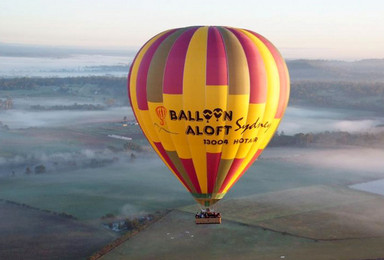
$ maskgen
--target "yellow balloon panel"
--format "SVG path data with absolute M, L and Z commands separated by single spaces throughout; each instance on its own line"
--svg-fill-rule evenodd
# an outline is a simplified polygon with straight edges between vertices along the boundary
M 284 61 L 274 46 L 263 37 L 251 31 L 227 27 L 207 26 L 197 26 L 170 30 L 157 35 L 142 48 L 133 62 L 129 77 L 129 91 L 132 108 L 143 131 L 152 146 L 166 164 L 200 204 L 210 206 L 222 198 L 263 150 L 273 136 L 278 126 L 288 101 L 289 89 L 289 75 Z

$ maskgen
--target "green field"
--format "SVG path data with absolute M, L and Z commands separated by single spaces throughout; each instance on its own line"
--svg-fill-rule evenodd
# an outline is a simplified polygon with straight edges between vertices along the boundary
M 22 160 L 14 175 L 7 173 L 0 176 L 0 199 L 28 205 L 43 210 L 72 215 L 79 220 L 65 224 L 66 219 L 57 218 L 53 225 L 68 225 L 70 230 L 78 225 L 91 229 L 86 235 L 72 233 L 84 238 L 83 244 L 91 243 L 92 247 L 75 250 L 77 255 L 91 254 L 100 249 L 104 240 L 107 244 L 112 238 L 106 230 L 100 232 L 101 218 L 109 213 L 119 217 L 135 217 L 169 209 L 173 210 L 162 219 L 104 256 L 103 259 L 218 259 L 301 259 L 349 259 L 377 258 L 384 256 L 382 245 L 384 241 L 384 213 L 381 209 L 384 202 L 382 197 L 350 189 L 348 185 L 384 178 L 382 155 L 382 150 L 347 147 L 343 149 L 321 148 L 268 148 L 259 159 L 215 208 L 223 214 L 223 225 L 195 226 L 193 214 L 200 209 L 189 194 L 164 165 L 153 153 L 146 152 L 148 145 L 137 126 L 122 127 L 118 122 L 95 122 L 68 127 L 32 128 L 12 130 L 2 135 L 1 157 L 5 160 Z M 18 211 L 14 214 L 20 215 L 7 221 L 17 228 L 19 222 L 38 229 L 46 215 L 31 221 L 18 220 L 21 215 L 34 216 L 35 211 Z M 144 148 L 144 152 L 125 150 L 123 141 L 108 137 L 108 133 L 133 137 L 133 143 Z M 47 166 L 47 173 L 25 175 L 25 166 L 34 165 L 33 155 Z M 50 256 L 57 253 L 64 259 L 72 259 L 66 248 L 57 246 Z M 54 231 L 64 233 L 56 237 L 66 245 L 71 245 L 63 231 Z M 4 247 L 15 244 L 6 242 L 7 233 L 1 233 L 0 238 Z M 28 233 L 20 234 L 19 241 L 30 240 Z M 100 164 L 84 163 L 92 160 L 109 162 Z M 38 236 L 43 242 L 48 236 L 44 232 Z M 14 251 L 25 255 L 24 247 Z M 93 240 L 92 234 L 99 236 L 102 240 Z M 135 152 L 136 158 L 132 159 L 130 154 Z M 11 251 L 2 251 L 4 256 Z M 40 243 L 37 248 L 45 248 Z
M 26 156 L 38 153 L 60 153 L 67 152 L 69 153 L 83 150 L 84 149 L 105 149 L 110 148 L 122 151 L 125 141 L 109 137 L 107 135 L 119 135 L 133 138 L 132 142 L 139 145 L 149 145 L 143 136 L 138 125 L 131 125 L 124 128 L 120 122 L 107 122 L 105 123 L 93 123 L 74 126 L 50 128 L 25 128 L 8 131 L 1 131 L 1 140 L 0 153 L 8 153 L 14 155 Z
M 384 236 L 384 211 L 378 206 L 384 204 L 384 198 L 380 196 L 343 187 L 344 186 L 309 186 L 243 197 L 222 202 L 220 206 L 220 211 L 226 219 L 236 222 L 248 225 L 261 227 L 315 240 L 323 240 L 365 238 Z M 193 207 L 189 206 L 180 209 L 191 213 L 195 212 Z M 367 211 L 370 215 L 365 215 Z
M 105 77 L 36 78 L 2 78 L 0 99 L 13 98 L 14 109 L 0 111 L 0 120 L 4 126 L 0 132 L 0 259 L 84 259 L 122 234 L 112 232 L 101 225 L 105 220 L 102 216 L 113 214 L 118 218 L 144 216 L 158 211 L 171 212 L 104 256 L 103 260 L 126 259 L 290 259 L 298 260 L 328 259 L 384 259 L 384 197 L 350 189 L 349 185 L 384 178 L 384 152 L 379 142 L 375 144 L 376 150 L 359 147 L 337 147 L 330 141 L 327 148 L 297 148 L 296 144 L 282 148 L 267 148 L 258 160 L 215 208 L 223 214 L 223 225 L 194 225 L 194 214 L 201 208 L 151 150 L 138 125 L 122 126 L 123 117 L 134 120 L 132 112 L 128 107 L 126 78 Z M 312 133 L 339 131 L 349 132 L 378 130 L 383 123 L 383 60 L 348 62 L 298 60 L 288 62 L 292 81 L 290 105 L 279 129 L 293 135 L 302 132 L 313 137 Z M 104 109 L 97 111 L 80 109 L 71 110 L 75 105 L 102 105 Z M 134 138 L 129 142 L 107 137 L 111 134 Z M 40 173 L 35 171 L 37 165 L 44 165 L 47 171 Z M 364 146 L 374 147 L 362 136 Z M 40 104 L 40 111 L 30 108 Z
M 191 207 L 175 210 L 147 229 L 104 256 L 102 260 L 131 259 L 282 259 L 377 259 L 384 256 L 384 249 L 382 245 L 384 241 L 384 212 L 380 207 L 384 202 L 384 198 L 373 195 L 336 186 L 311 186 L 263 194 L 225 201 L 220 207 L 223 218 L 222 225 L 195 225 Z
M 101 168 L 92 168 L 56 174 L 48 174 L 3 178 L 0 183 L 0 198 L 27 204 L 42 209 L 47 209 L 58 212 L 65 212 L 85 220 L 97 219 L 109 213 L 127 215 L 136 215 L 163 209 L 168 207 L 172 208 L 191 203 L 193 199 L 182 189 L 184 189 L 159 161 L 155 161 L 148 166 L 143 159 L 138 161 L 113 165 Z
M 56 173 L 51 171 L 44 174 L 3 177 L 0 182 L 0 199 L 6 199 L 30 205 L 38 208 L 47 209 L 58 212 L 66 212 L 81 219 L 96 219 L 109 213 L 127 215 L 134 215 L 169 208 L 174 208 L 194 204 L 194 200 L 158 158 L 145 154 L 139 154 L 137 159 L 132 161 L 127 154 L 125 159 L 121 157 L 119 161 L 103 167 L 71 170 Z M 278 154 L 280 149 L 270 149 L 270 153 L 266 152 L 263 158 L 253 165 L 249 170 L 217 206 L 218 210 L 226 206 L 226 200 L 251 195 L 317 185 L 348 185 L 352 183 L 358 183 L 377 178 L 384 175 L 381 171 L 365 172 L 346 170 L 336 168 L 330 169 L 292 162 L 286 158 L 292 153 L 301 152 L 316 154 L 316 150 L 304 149 L 292 149 L 283 151 L 280 158 L 270 158 L 274 154 Z
M 100 226 L 91 226 L 70 218 L 51 212 L 47 212 L 24 205 L 17 204 L 0 200 L 0 231 L 0 259 L 9 260 L 19 259 L 38 260 L 50 260 L 54 259 L 67 260 L 77 260 L 84 259 L 98 249 L 115 239 L 118 235 Z

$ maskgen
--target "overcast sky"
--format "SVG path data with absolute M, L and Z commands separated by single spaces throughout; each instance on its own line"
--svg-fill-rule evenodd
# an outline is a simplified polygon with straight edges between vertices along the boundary
M 64 0 L 60 1 L 48 0 L 0 0 L 0 43 L 20 43 L 46 45 L 75 46 L 102 48 L 138 48 L 154 35 L 166 29 L 194 25 L 223 25 L 246 28 L 262 34 L 274 43 L 281 51 L 285 58 L 359 59 L 364 58 L 384 58 L 384 1 L 380 0 L 284 0 L 275 1 L 271 0 L 188 0 L 152 0 Z

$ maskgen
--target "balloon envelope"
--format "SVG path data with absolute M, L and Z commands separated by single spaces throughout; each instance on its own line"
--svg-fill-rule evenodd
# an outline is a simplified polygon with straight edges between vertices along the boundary
M 284 113 L 289 97 L 289 75 L 285 62 L 275 47 L 266 39 L 260 35 L 249 30 L 216 26 L 198 26 L 168 30 L 161 33 L 149 40 L 140 50 L 132 63 L 128 78 L 128 90 L 133 111 L 145 135 L 155 151 L 200 205 L 208 207 L 220 200 L 259 156 L 274 134 Z

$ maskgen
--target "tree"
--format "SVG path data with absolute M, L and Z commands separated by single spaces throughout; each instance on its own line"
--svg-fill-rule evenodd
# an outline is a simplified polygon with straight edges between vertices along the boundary
M 25 173 L 25 174 L 29 174 L 28 175 L 32 173 L 31 169 L 28 167 L 27 166 Z
M 39 165 L 37 166 L 36 166 L 34 170 L 35 174 L 39 174 L 47 172 L 46 171 L 46 167 L 43 165 Z

